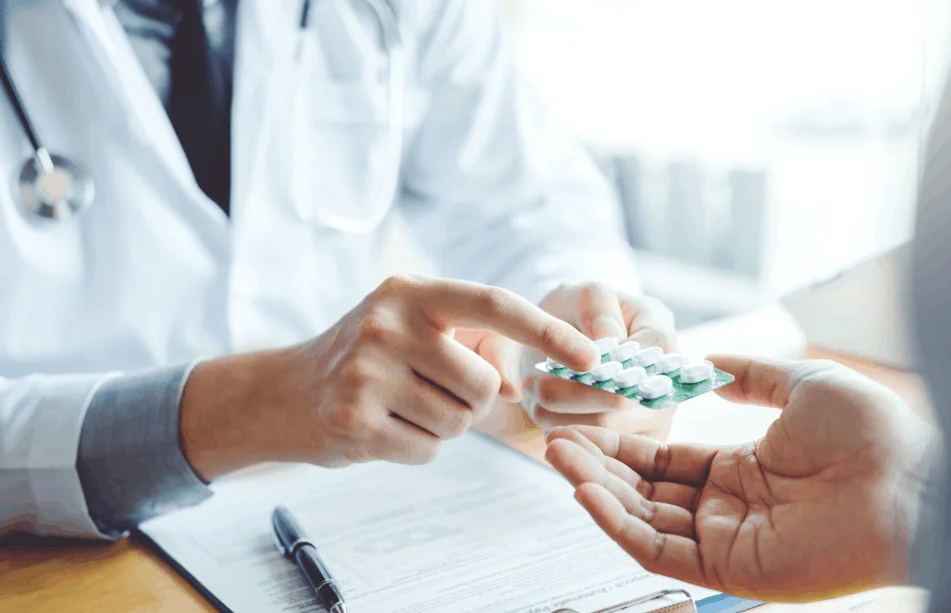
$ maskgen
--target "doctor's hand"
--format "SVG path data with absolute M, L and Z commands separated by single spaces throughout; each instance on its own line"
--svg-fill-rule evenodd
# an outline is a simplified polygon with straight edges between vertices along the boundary
M 504 363 L 516 343 L 526 344 L 578 369 L 592 368 L 599 360 L 597 347 L 581 333 L 515 294 L 502 289 L 459 281 L 417 278 L 390 278 L 322 335 L 306 343 L 280 350 L 225 358 L 199 364 L 189 378 L 183 395 L 180 426 L 183 451 L 196 470 L 206 479 L 261 461 L 302 461 L 330 467 L 377 460 L 419 464 L 434 459 L 442 440 L 458 436 L 493 406 L 500 393 L 514 400 L 518 397 L 517 381 L 505 373 Z
M 736 358 L 715 359 L 718 367 L 737 375 L 737 382 L 720 390 L 728 400 L 783 408 L 781 416 L 760 440 L 742 445 L 717 447 L 695 444 L 663 444 L 651 439 L 589 427 L 565 428 L 551 431 L 547 457 L 576 487 L 576 497 L 603 530 L 647 570 L 736 595 L 769 600 L 805 601 L 831 597 L 872 587 L 907 583 L 909 525 L 916 517 L 930 437 L 929 429 L 894 393 L 835 363 L 821 361 L 780 363 Z
M 656 410 L 646 409 L 622 396 L 541 373 L 533 366 L 547 357 L 537 351 L 525 351 L 523 366 L 525 376 L 523 405 L 538 425 L 546 430 L 557 426 L 579 424 L 609 427 L 625 432 L 646 434 L 661 439 L 666 438 L 674 409 Z M 674 349 L 676 335 L 673 314 L 663 303 L 652 297 L 626 295 L 597 282 L 577 285 L 563 285 L 550 292 L 540 304 L 545 311 L 569 323 L 590 338 L 616 337 L 622 341 L 633 340 L 644 346 L 660 346 L 666 351 Z

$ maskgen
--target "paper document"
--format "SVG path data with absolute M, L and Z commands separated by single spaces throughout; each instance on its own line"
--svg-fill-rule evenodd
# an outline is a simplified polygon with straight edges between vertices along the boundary
M 217 495 L 201 505 L 154 519 L 139 527 L 220 604 L 233 612 L 300 612 L 321 610 L 296 566 L 277 552 L 271 532 L 270 513 L 277 504 L 286 505 L 318 548 L 354 613 L 546 613 L 569 605 L 585 613 L 664 589 L 687 588 L 697 600 L 715 593 L 649 574 L 603 534 L 573 498 L 573 488 L 556 472 L 480 435 L 470 434 L 445 444 L 436 462 L 419 468 L 378 463 L 333 470 L 300 465 L 279 467 L 226 479 L 212 486 Z

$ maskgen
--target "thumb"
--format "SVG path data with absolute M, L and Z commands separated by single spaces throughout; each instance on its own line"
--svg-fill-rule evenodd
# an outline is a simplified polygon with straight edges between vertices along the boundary
M 581 294 L 577 321 L 579 330 L 590 338 L 595 339 L 606 337 L 614 337 L 623 340 L 629 337 L 618 296 L 611 288 L 598 284 L 594 284 Z
M 606 314 L 595 319 L 590 326 L 590 330 L 585 332 L 589 337 L 595 340 L 606 337 L 614 337 L 623 342 L 628 336 L 627 331 L 622 321 Z
M 735 376 L 735 382 L 718 389 L 717 393 L 726 400 L 742 404 L 751 404 L 781 409 L 785 407 L 792 391 L 802 378 L 801 362 L 774 360 L 752 357 L 730 356 L 708 356 L 717 368 Z
M 521 348 L 519 344 L 499 334 L 488 332 L 475 349 L 478 354 L 498 371 L 501 377 L 501 383 L 499 394 L 502 398 L 510 402 L 519 402 L 522 397 L 522 388 L 519 376 L 519 371 L 521 352 Z

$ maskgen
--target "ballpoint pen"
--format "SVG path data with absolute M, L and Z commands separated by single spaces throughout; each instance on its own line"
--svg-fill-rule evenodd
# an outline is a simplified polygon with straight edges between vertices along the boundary
M 292 559 L 298 566 L 315 593 L 320 604 L 330 613 L 348 613 L 348 609 L 332 576 L 318 556 L 316 546 L 306 538 L 289 511 L 280 505 L 272 512 L 272 525 L 278 548 L 284 556 Z

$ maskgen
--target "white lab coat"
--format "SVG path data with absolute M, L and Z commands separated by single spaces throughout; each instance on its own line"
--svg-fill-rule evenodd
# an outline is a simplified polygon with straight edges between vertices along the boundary
M 501 9 L 494 0 L 396 0 L 407 59 L 402 163 L 398 188 L 371 201 L 374 179 L 393 158 L 386 155 L 388 57 L 376 19 L 363 0 L 318 0 L 300 61 L 296 61 L 300 0 L 239 0 L 233 131 L 233 192 L 230 221 L 199 189 L 165 112 L 106 0 L 4 0 L 6 55 L 27 108 L 48 148 L 83 165 L 97 181 L 96 202 L 82 218 L 68 223 L 37 223 L 22 212 L 10 180 L 32 152 L 6 100 L 0 107 L 0 341 L 0 533 L 19 529 L 45 534 L 96 536 L 75 467 L 79 433 L 88 402 L 102 381 L 121 372 L 297 342 L 321 333 L 378 284 L 382 227 L 356 235 L 299 219 L 315 211 L 361 211 L 378 206 L 400 208 L 442 274 L 510 287 L 536 302 L 558 282 L 592 279 L 632 290 L 635 277 L 629 251 L 621 239 L 609 191 L 591 164 L 563 142 L 557 143 L 515 79 L 510 43 L 500 27 Z

